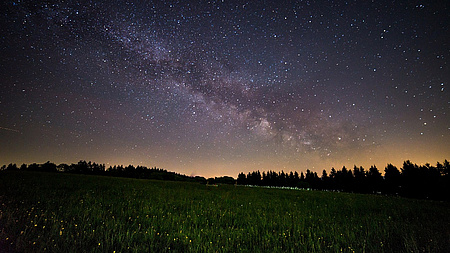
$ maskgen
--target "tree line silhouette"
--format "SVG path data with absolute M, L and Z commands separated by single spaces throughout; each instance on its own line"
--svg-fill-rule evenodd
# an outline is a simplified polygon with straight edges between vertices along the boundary
M 187 181 L 205 183 L 206 185 L 206 178 L 197 176 L 195 177 L 191 177 L 177 173 L 154 167 L 152 168 L 148 168 L 144 166 L 139 166 L 127 165 L 129 166 L 118 165 L 110 166 L 106 168 L 105 164 L 99 164 L 94 162 L 82 160 L 75 164 L 61 164 L 57 165 L 49 161 L 43 164 L 38 164 L 34 163 L 29 165 L 23 164 L 19 167 L 15 164 L 3 165 L 0 170 L 12 170 L 29 171 L 52 172 L 62 172 L 78 174 L 99 175 L 118 177 L 122 177 L 142 179 L 168 180 L 173 181 Z
M 181 181 L 198 182 L 204 184 L 235 184 L 235 179 L 231 177 L 225 176 L 205 179 L 205 177 L 197 176 L 193 177 L 169 171 L 155 167 L 149 168 L 145 166 L 139 166 L 127 165 L 129 166 L 118 165 L 110 166 L 106 168 L 105 164 L 99 164 L 94 162 L 82 160 L 75 164 L 64 164 L 64 163 L 57 165 L 49 161 L 43 164 L 34 163 L 29 165 L 23 164 L 19 167 L 15 164 L 11 163 L 8 165 L 4 165 L 0 167 L 0 171 L 6 170 L 11 171 L 17 170 L 24 171 L 56 172 L 62 172 L 78 174 L 98 175 L 120 177 L 143 179 L 165 180 L 174 181 Z
M 437 162 L 436 166 L 432 166 L 428 163 L 424 165 L 418 166 L 407 159 L 399 170 L 396 166 L 389 164 L 384 168 L 384 177 L 375 165 L 371 166 L 368 171 L 361 167 L 354 166 L 353 170 L 343 167 L 340 171 L 333 168 L 329 173 L 324 169 L 320 178 L 317 173 L 307 170 L 305 174 L 291 171 L 290 173 L 270 171 L 266 172 L 254 171 L 247 174 L 240 172 L 237 178 L 237 184 L 242 185 L 270 186 L 283 187 L 291 187 L 307 189 L 339 191 L 359 193 L 387 194 L 407 197 L 442 200 L 450 200 L 450 164 L 446 159 L 443 164 Z
M 391 164 L 386 165 L 383 176 L 375 165 L 366 170 L 362 167 L 353 166 L 353 169 L 348 169 L 344 166 L 341 170 L 331 169 L 329 173 L 324 169 L 321 176 L 309 170 L 300 173 L 296 171 L 287 173 L 271 171 L 266 172 L 254 171 L 246 174 L 242 172 L 238 174 L 237 181 L 233 177 L 225 176 L 206 179 L 200 176 L 192 177 L 158 168 L 148 168 L 144 166 L 122 165 L 105 167 L 105 164 L 91 163 L 82 160 L 75 164 L 61 164 L 57 165 L 49 161 L 43 164 L 23 164 L 19 167 L 15 164 L 3 165 L 0 170 L 40 171 L 45 172 L 62 172 L 80 174 L 98 175 L 146 179 L 198 182 L 204 184 L 230 184 L 264 186 L 285 187 L 290 187 L 306 189 L 338 191 L 361 193 L 386 194 L 408 197 L 442 200 L 450 200 L 450 163 L 446 160 L 442 164 L 438 161 L 435 167 L 429 164 L 421 165 L 413 164 L 410 160 L 405 161 L 400 169 Z

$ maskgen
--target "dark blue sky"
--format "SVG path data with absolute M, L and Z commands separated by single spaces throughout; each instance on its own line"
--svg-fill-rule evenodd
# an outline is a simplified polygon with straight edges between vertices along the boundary
M 200 4 L 192 1 L 8 1 L 1 3 L 0 20 L 0 137 L 2 144 L 0 164 L 42 162 L 71 163 L 83 159 L 102 163 L 156 166 L 190 175 L 231 175 L 252 170 L 319 171 L 336 167 L 375 164 L 382 169 L 389 162 L 399 165 L 407 158 L 417 163 L 442 161 L 449 158 L 450 108 L 448 59 L 450 55 L 449 4 L 445 1 L 205 1 Z

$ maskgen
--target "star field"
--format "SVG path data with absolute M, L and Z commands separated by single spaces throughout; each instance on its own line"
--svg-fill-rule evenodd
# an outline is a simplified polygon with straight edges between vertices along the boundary
M 102 163 L 156 166 L 190 175 L 216 176 L 223 175 L 236 176 L 240 171 L 261 170 L 328 170 L 332 167 L 375 164 L 381 168 L 388 163 L 400 165 L 406 159 L 419 163 L 442 161 L 449 158 L 450 107 L 449 84 L 449 4 L 444 1 L 374 1 L 250 1 L 154 1 L 7 1 L 1 3 L 0 118 L 0 137 L 3 143 L 0 153 L 0 164 L 52 161 L 56 163 L 90 160 Z

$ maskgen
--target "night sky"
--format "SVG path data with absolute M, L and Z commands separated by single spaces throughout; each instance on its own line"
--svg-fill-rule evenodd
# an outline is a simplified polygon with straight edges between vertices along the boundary
M 0 164 L 37 162 L 74 163 L 83 160 L 111 164 L 155 166 L 187 175 L 217 176 L 228 175 L 236 177 L 238 173 L 256 170 L 315 171 L 319 173 L 324 169 L 376 165 L 382 172 L 388 162 L 398 166 L 408 159 L 417 164 L 441 162 L 450 158 L 450 72 L 448 60 L 450 56 L 449 1 L 248 1 L 143 1 L 35 1 L 5 0 L 0 5 Z

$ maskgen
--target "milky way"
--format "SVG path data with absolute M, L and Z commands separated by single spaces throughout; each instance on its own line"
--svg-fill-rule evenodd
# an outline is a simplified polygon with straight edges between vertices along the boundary
M 237 172 L 253 170 L 320 170 L 343 166 L 397 163 L 407 159 L 420 163 L 441 161 L 449 158 L 450 102 L 447 89 L 450 73 L 447 63 L 449 55 L 449 4 L 444 1 L 413 3 L 409 1 L 346 1 L 253 1 L 249 2 L 229 1 L 156 1 L 4 1 L 1 8 L 0 136 L 2 140 L 0 163 L 44 162 L 48 160 L 69 163 L 83 159 L 106 163 L 157 166 L 187 174 L 236 176 Z

